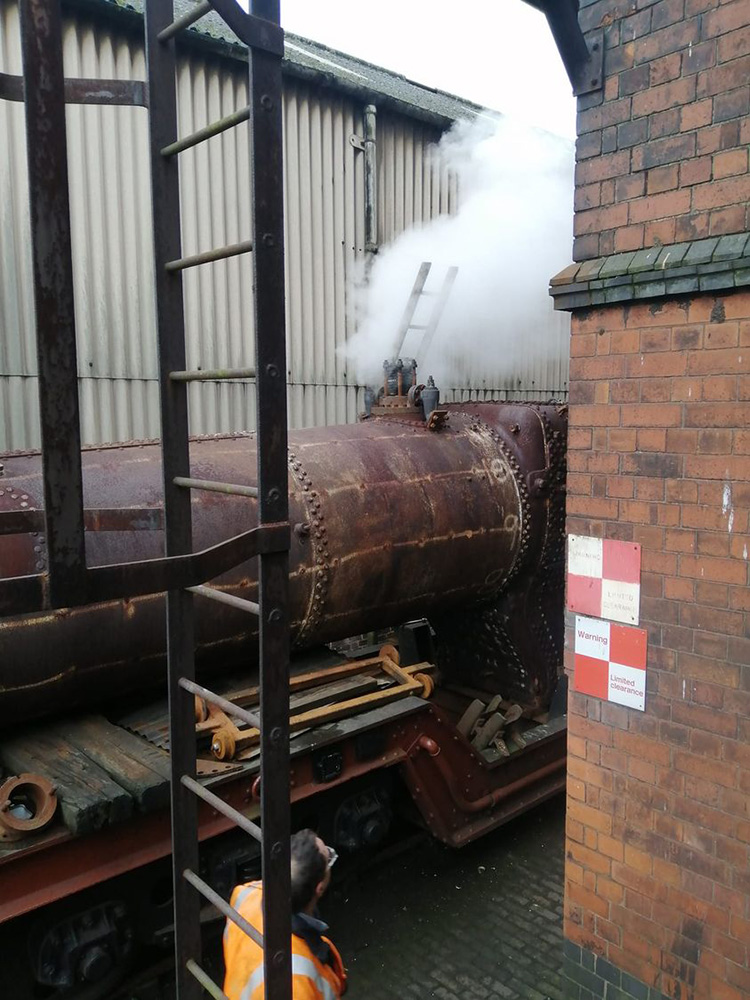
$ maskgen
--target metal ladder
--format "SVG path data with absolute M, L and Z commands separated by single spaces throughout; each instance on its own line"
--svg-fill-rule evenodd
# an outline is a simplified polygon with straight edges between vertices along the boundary
M 248 14 L 233 0 L 201 0 L 188 12 L 175 20 L 173 0 L 146 0 L 146 44 L 161 403 L 166 554 L 176 558 L 192 551 L 191 490 L 214 490 L 258 498 L 259 604 L 243 601 L 204 585 L 169 590 L 167 601 L 175 948 L 178 1000 L 193 1000 L 204 989 L 216 998 L 224 995 L 200 967 L 200 897 L 213 904 L 263 948 L 266 995 L 274 1000 L 291 1000 L 291 958 L 289 770 L 288 499 L 283 230 L 282 79 L 283 34 L 279 26 L 279 0 L 255 0 Z M 250 118 L 253 239 L 184 258 L 181 249 L 178 154 Z M 186 269 L 253 251 L 256 369 L 186 370 L 182 272 Z M 177 138 L 175 36 L 213 9 L 249 49 L 250 106 L 186 137 Z M 257 386 L 258 488 L 191 479 L 188 443 L 188 385 L 196 381 L 253 378 Z M 194 682 L 194 596 L 231 603 L 260 618 L 260 716 L 235 707 Z M 261 732 L 261 828 L 195 781 L 195 695 L 230 711 Z M 253 928 L 199 876 L 198 798 L 227 817 L 260 842 L 264 891 L 263 935 Z
M 47 572 L 0 580 L 0 615 L 25 614 L 166 591 L 172 780 L 171 785 L 177 997 L 181 1000 L 197 1000 L 204 990 L 217 999 L 225 995 L 201 968 L 200 897 L 205 897 L 263 947 L 266 995 L 274 1000 L 291 1000 L 291 961 L 289 767 L 288 507 L 283 232 L 281 63 L 283 44 L 278 0 L 256 0 L 250 15 L 233 0 L 200 0 L 190 12 L 174 21 L 173 0 L 146 0 L 146 35 L 164 481 L 166 556 L 146 562 L 87 566 L 85 545 L 84 512 L 65 110 L 65 102 L 144 105 L 142 81 L 64 80 L 60 0 L 22 0 L 21 11 L 22 79 L 0 74 L 0 92 L 25 104 L 44 495 L 44 523 L 48 560 Z M 203 584 L 255 556 L 259 558 L 259 603 L 239 602 L 246 612 L 259 616 L 261 717 L 232 706 L 230 710 L 261 730 L 261 828 L 195 781 L 195 695 L 227 708 L 222 698 L 195 684 L 193 597 L 237 601 Z M 186 258 L 181 253 L 177 156 L 179 152 L 249 118 L 253 135 L 253 240 Z M 255 370 L 187 371 L 181 274 L 184 269 L 245 252 L 254 249 Z M 250 49 L 250 106 L 184 139 L 176 140 L 175 35 L 214 9 Z M 258 488 L 199 481 L 190 477 L 187 385 L 195 380 L 253 377 L 257 379 Z M 262 937 L 198 875 L 198 800 L 232 820 L 260 842 L 264 888 L 264 928 Z M 192 551 L 191 490 L 206 489 L 257 497 L 258 526 L 204 551 Z M 39 530 L 35 513 L 0 515 L 0 531 L 14 533 Z
M 458 272 L 458 267 L 452 266 L 447 269 L 440 291 L 436 293 L 423 291 L 432 266 L 432 262 L 422 262 L 400 321 L 396 336 L 396 348 L 394 359 L 401 356 L 405 338 L 410 330 L 424 330 L 420 345 L 415 357 L 418 368 L 423 365 Z M 435 297 L 436 301 L 426 324 L 414 324 L 413 319 L 420 301 L 424 297 Z

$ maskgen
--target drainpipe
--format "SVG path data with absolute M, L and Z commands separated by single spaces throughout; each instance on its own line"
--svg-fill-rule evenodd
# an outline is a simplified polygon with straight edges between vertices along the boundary
M 365 252 L 371 254 L 376 254 L 379 248 L 378 233 L 377 188 L 377 163 L 376 126 L 377 110 L 375 105 L 370 104 L 365 107 L 364 118 L 365 131 L 364 138 L 364 151 L 365 161 L 364 165 L 365 183 Z

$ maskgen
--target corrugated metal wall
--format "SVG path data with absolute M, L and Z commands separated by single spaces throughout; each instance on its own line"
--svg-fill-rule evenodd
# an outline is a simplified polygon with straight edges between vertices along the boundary
M 431 147 L 442 137 L 439 130 L 417 121 L 410 121 L 386 112 L 377 117 L 377 173 L 378 235 L 381 246 L 387 244 L 412 225 L 426 222 L 442 214 L 453 214 L 458 206 L 458 193 L 455 175 L 449 173 L 431 154 Z
M 83 440 L 90 443 L 159 436 L 146 115 L 145 108 L 70 107 L 67 112 L 74 264 Z M 364 271 L 364 158 L 349 137 L 363 134 L 363 108 L 348 97 L 287 77 L 285 81 L 285 156 L 289 415 L 291 427 L 351 421 L 362 407 L 362 393 L 349 377 L 339 350 L 354 329 L 346 292 Z M 2 450 L 35 447 L 39 442 L 23 106 L 0 100 L 0 136 L 8 138 L 0 152 L 0 444 Z M 188 254 L 248 238 L 251 228 L 248 182 L 248 128 L 244 124 L 180 156 L 184 252 Z M 410 225 L 456 209 L 456 181 L 434 165 L 427 149 L 439 137 L 438 130 L 392 113 L 378 120 L 378 195 L 380 243 L 388 242 Z M 252 264 L 249 254 L 190 270 L 184 274 L 189 367 L 245 366 L 253 363 Z M 179 64 L 178 82 L 180 133 L 185 134 L 247 104 L 246 72 L 237 63 L 193 54 Z M 78 18 L 65 21 L 65 74 L 76 77 L 142 79 L 145 74 L 142 44 L 108 26 Z M 247 383 L 210 383 L 191 386 L 191 431 L 201 433 L 248 429 L 254 426 L 254 385 Z M 0 0 L 0 71 L 21 74 L 17 0 Z

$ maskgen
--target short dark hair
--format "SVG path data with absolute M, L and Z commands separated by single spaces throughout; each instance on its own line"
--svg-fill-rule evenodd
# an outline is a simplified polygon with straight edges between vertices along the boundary
M 316 833 L 308 828 L 294 834 L 291 839 L 291 896 L 292 912 L 296 913 L 305 909 L 314 897 L 317 886 L 324 879 L 327 865 L 326 860 L 319 848 Z

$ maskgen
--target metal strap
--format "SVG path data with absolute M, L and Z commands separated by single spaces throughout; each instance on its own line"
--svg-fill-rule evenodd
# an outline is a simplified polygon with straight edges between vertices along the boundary
M 145 82 L 140 80 L 120 80 L 69 78 L 64 80 L 64 100 L 66 104 L 81 104 L 147 107 Z M 19 102 L 24 101 L 23 84 L 23 77 L 0 72 L 0 99 Z
M 86 578 L 89 592 L 95 595 L 98 602 L 192 587 L 199 581 L 210 580 L 262 553 L 288 551 L 289 525 L 284 522 L 259 526 L 202 551 L 135 562 L 92 567 L 88 569 Z M 67 593 L 54 601 L 46 588 L 46 578 L 44 574 L 0 579 L 0 615 L 23 614 L 60 607 L 75 607 L 88 602 L 88 594 Z
M 84 508 L 84 527 L 87 532 L 100 531 L 129 531 L 158 530 L 163 528 L 163 512 L 161 508 Z M 43 532 L 45 525 L 44 512 L 39 510 L 0 511 L 0 535 L 22 534 L 32 532 Z
M 284 34 L 279 24 L 262 17 L 256 17 L 244 11 L 236 0 L 211 0 L 211 4 L 215 11 L 234 32 L 242 42 L 252 49 L 261 50 L 275 56 L 284 57 Z

